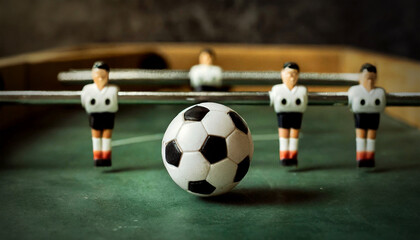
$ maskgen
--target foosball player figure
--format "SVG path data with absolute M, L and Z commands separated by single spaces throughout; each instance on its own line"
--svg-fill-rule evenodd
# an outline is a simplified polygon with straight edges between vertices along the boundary
M 351 87 L 348 92 L 349 105 L 354 115 L 356 131 L 356 158 L 358 167 L 375 167 L 375 146 L 376 132 L 379 126 L 380 118 L 380 114 L 384 109 L 386 105 L 386 99 L 385 90 L 375 86 L 377 78 L 377 71 L 374 65 L 367 63 L 360 68 L 359 85 Z
M 93 150 L 94 166 L 112 166 L 111 157 L 111 139 L 114 126 L 115 113 L 118 111 L 118 93 L 119 89 L 118 86 L 108 84 L 110 67 L 105 62 L 95 62 L 92 69 L 92 76 L 94 83 L 86 85 L 83 87 L 81 95 L 81 102 L 86 111 L 89 115 L 89 121 L 91 129 L 93 146 Z
M 219 66 L 213 65 L 215 61 L 215 52 L 211 49 L 202 49 L 199 55 L 199 64 L 194 66 L 190 70 L 189 74 L 190 80 L 190 84 L 194 91 L 220 91 L 222 87 L 222 70 Z
M 297 166 L 298 162 L 298 139 L 302 121 L 303 113 L 306 109 L 308 101 L 307 89 L 303 86 L 297 86 L 299 74 L 299 66 L 293 62 L 286 62 L 281 72 L 281 76 L 283 84 L 274 85 L 269 93 L 270 99 L 270 105 L 274 105 L 274 109 L 277 115 L 279 139 L 280 163 L 284 166 Z

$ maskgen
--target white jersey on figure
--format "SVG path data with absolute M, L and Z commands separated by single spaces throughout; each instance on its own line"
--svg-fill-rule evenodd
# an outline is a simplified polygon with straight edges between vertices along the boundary
M 270 105 L 274 105 L 274 109 L 276 113 L 283 112 L 299 112 L 303 113 L 306 109 L 308 102 L 308 98 L 307 91 L 306 87 L 302 86 L 296 86 L 291 90 L 288 89 L 285 84 L 278 84 L 274 85 L 269 93 L 270 99 Z
M 212 65 L 198 64 L 200 65 L 196 65 L 191 68 L 189 73 L 190 81 L 191 86 L 195 87 L 202 86 L 207 86 L 220 87 L 222 84 L 222 69 L 218 66 Z
M 361 84 L 356 86 L 352 86 L 348 91 L 348 98 L 351 109 L 354 113 L 379 113 L 383 111 L 386 105 L 386 101 L 385 90 L 381 88 L 375 88 L 368 92 Z
M 101 91 L 97 88 L 96 84 L 92 83 L 84 86 L 81 93 L 81 99 L 82 105 L 85 109 L 87 113 L 94 113 L 109 112 L 114 113 L 118 111 L 118 94 L 119 88 L 115 85 L 106 85 Z

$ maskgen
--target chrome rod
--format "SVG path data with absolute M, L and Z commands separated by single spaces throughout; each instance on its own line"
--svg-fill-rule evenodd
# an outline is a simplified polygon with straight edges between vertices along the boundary
M 189 80 L 188 71 L 182 70 L 150 70 L 128 69 L 112 69 L 110 73 L 110 82 L 121 84 L 161 85 L 189 85 Z M 223 71 L 223 82 L 225 86 L 242 85 L 271 85 L 278 84 L 281 80 L 280 71 Z M 359 74 L 355 73 L 301 73 L 299 77 L 300 84 L 307 85 L 343 85 L 348 86 L 357 84 Z M 58 80 L 63 83 L 68 84 L 84 84 L 92 82 L 91 74 L 91 70 L 83 69 L 79 70 L 72 70 L 65 72 L 58 73 Z
M 269 97 L 268 92 L 133 92 L 119 92 L 119 104 L 192 104 L 206 101 L 217 102 L 227 104 L 254 105 L 269 105 Z M 0 103 L 17 104 L 80 104 L 80 91 L 0 91 Z M 347 92 L 310 92 L 308 97 L 309 101 L 309 105 L 348 105 Z M 397 93 L 387 93 L 387 106 L 420 106 L 420 92 L 399 92 Z

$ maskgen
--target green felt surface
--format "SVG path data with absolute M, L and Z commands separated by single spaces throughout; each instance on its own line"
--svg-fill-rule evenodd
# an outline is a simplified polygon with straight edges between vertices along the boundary
M 255 153 L 248 174 L 232 192 L 215 198 L 202 198 L 191 195 L 178 187 L 171 179 L 163 166 L 160 154 L 161 142 L 156 138 L 156 134 L 162 134 L 173 117 L 186 106 L 122 106 L 118 115 L 113 138 L 114 142 L 141 136 L 151 136 L 150 140 L 113 147 L 113 168 L 93 168 L 90 132 L 86 115 L 81 108 L 66 106 L 47 111 L 27 120 L 26 125 L 0 131 L 0 239 L 114 239 L 118 238 L 163 239 L 417 239 L 420 233 L 420 131 L 410 127 L 387 116 L 382 117 L 377 142 L 377 167 L 373 170 L 356 169 L 354 132 L 352 114 L 344 107 L 310 107 L 304 115 L 302 134 L 300 140 L 299 167 L 290 169 L 279 166 L 276 118 L 271 108 L 260 106 L 231 106 L 246 119 L 255 139 Z

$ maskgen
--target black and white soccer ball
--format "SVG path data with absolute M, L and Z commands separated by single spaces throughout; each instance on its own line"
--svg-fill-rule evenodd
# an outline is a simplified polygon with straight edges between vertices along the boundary
M 175 183 L 185 190 L 193 194 L 201 196 L 213 196 L 225 193 L 229 191 L 237 185 L 245 176 L 249 168 L 254 149 L 251 133 L 245 121 L 238 113 L 226 106 L 215 103 L 208 102 L 198 104 L 190 107 L 180 112 L 172 121 L 169 125 L 164 135 L 162 142 L 162 154 L 163 162 L 169 174 Z

